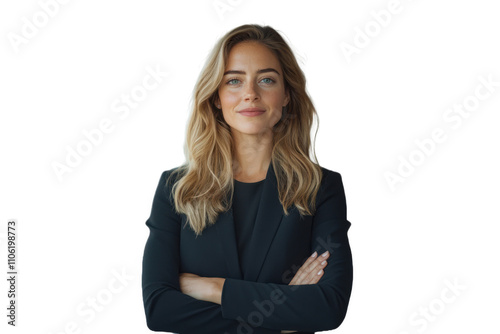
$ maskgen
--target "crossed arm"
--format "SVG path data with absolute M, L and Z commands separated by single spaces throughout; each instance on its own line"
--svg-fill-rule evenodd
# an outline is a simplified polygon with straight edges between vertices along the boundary
M 142 284 L 144 305 L 148 327 L 155 331 L 166 331 L 182 333 L 220 333 L 235 332 L 242 324 L 241 319 L 251 319 L 256 309 L 256 304 L 263 305 L 270 304 L 269 296 L 278 295 L 287 302 L 270 305 L 273 309 L 272 315 L 265 317 L 256 325 L 254 333 L 279 334 L 283 327 L 307 331 L 319 331 L 333 329 L 339 326 L 346 314 L 352 285 L 352 259 L 347 234 L 350 224 L 346 219 L 345 199 L 340 174 L 329 171 L 325 176 L 325 183 L 313 218 L 312 249 L 322 254 L 325 250 L 329 250 L 328 261 L 329 265 L 323 264 L 322 274 L 315 277 L 316 285 L 311 280 L 323 260 L 309 257 L 288 285 L 245 281 L 231 278 L 203 277 L 188 273 L 179 273 L 179 245 L 180 221 L 167 194 L 165 183 L 168 171 L 162 174 L 154 197 L 151 215 L 146 223 L 150 230 L 144 253 L 143 262 Z
M 190 273 L 181 273 L 179 276 L 180 288 L 182 292 L 196 299 L 214 303 L 221 305 L 222 294 L 225 278 L 213 277 L 203 277 Z M 327 251 L 318 257 L 316 251 L 311 255 L 299 269 L 292 280 L 288 285 L 294 285 L 315 284 L 320 280 L 324 273 L 323 267 L 324 269 L 328 263 L 327 260 L 330 254 Z M 281 333 L 292 333 L 297 331 L 291 330 L 282 330 Z

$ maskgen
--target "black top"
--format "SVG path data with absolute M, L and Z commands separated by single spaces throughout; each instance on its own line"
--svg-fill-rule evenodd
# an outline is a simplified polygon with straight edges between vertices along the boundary
M 238 252 L 239 259 L 243 277 L 245 277 L 245 268 L 252 254 L 247 251 L 252 235 L 255 223 L 258 208 L 262 192 L 263 185 L 265 180 L 252 183 L 241 182 L 234 179 L 234 189 L 232 206 Z

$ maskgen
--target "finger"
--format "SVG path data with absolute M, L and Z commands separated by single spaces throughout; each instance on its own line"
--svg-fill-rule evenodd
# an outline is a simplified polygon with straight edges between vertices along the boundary
M 319 281 L 324 273 L 324 269 L 328 263 L 327 262 L 325 259 L 321 264 L 320 264 L 313 270 L 309 273 L 305 280 L 308 281 L 313 281 L 316 283 Z
M 300 267 L 295 275 L 292 284 L 298 285 L 299 284 L 306 284 L 306 279 L 311 271 L 317 266 L 316 262 L 312 261 L 314 262 L 306 263 Z
M 317 257 L 317 252 L 315 251 L 302 265 L 299 269 L 295 274 L 292 280 L 289 284 L 290 285 L 297 284 L 299 279 L 304 276 L 304 268 L 308 268 L 307 267 L 312 264 Z
M 319 257 L 314 259 L 311 263 L 307 264 L 306 263 L 300 268 L 302 269 L 299 278 L 303 278 L 309 276 L 310 272 L 317 271 L 322 268 L 323 264 L 322 263 L 329 257 L 329 253 L 325 252 L 320 256 Z
M 314 266 L 310 266 L 307 271 L 308 272 L 304 271 L 304 272 L 298 279 L 298 284 L 314 284 L 318 282 L 321 277 L 323 273 L 323 269 L 327 264 L 326 260 L 324 260 L 322 264 L 317 264 L 319 263 L 315 262 Z
M 319 274 L 320 278 L 314 276 L 318 274 L 318 271 L 326 267 L 327 262 L 323 263 L 325 260 L 329 258 L 330 254 L 328 251 L 317 258 L 312 256 L 307 259 L 305 263 L 301 266 L 292 280 L 289 284 L 291 285 L 306 284 L 315 284 L 321 277 L 323 273 Z

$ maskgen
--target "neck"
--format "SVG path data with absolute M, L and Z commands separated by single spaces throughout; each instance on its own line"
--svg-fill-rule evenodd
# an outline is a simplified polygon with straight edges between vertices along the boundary
M 233 177 L 238 180 L 244 182 L 255 182 L 265 179 L 270 162 L 271 164 L 272 142 L 272 137 L 268 136 L 261 136 L 242 134 L 240 134 L 233 137 L 234 141 L 233 173 Z

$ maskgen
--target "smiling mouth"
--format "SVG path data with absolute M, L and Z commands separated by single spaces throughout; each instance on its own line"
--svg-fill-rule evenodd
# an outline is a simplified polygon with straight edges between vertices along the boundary
M 240 111 L 238 112 L 242 115 L 247 116 L 257 116 L 262 114 L 266 111 L 264 109 L 258 108 L 247 108 Z
M 256 116 L 260 115 L 264 113 L 264 111 L 243 111 L 245 112 L 240 112 L 241 115 L 246 116 Z

